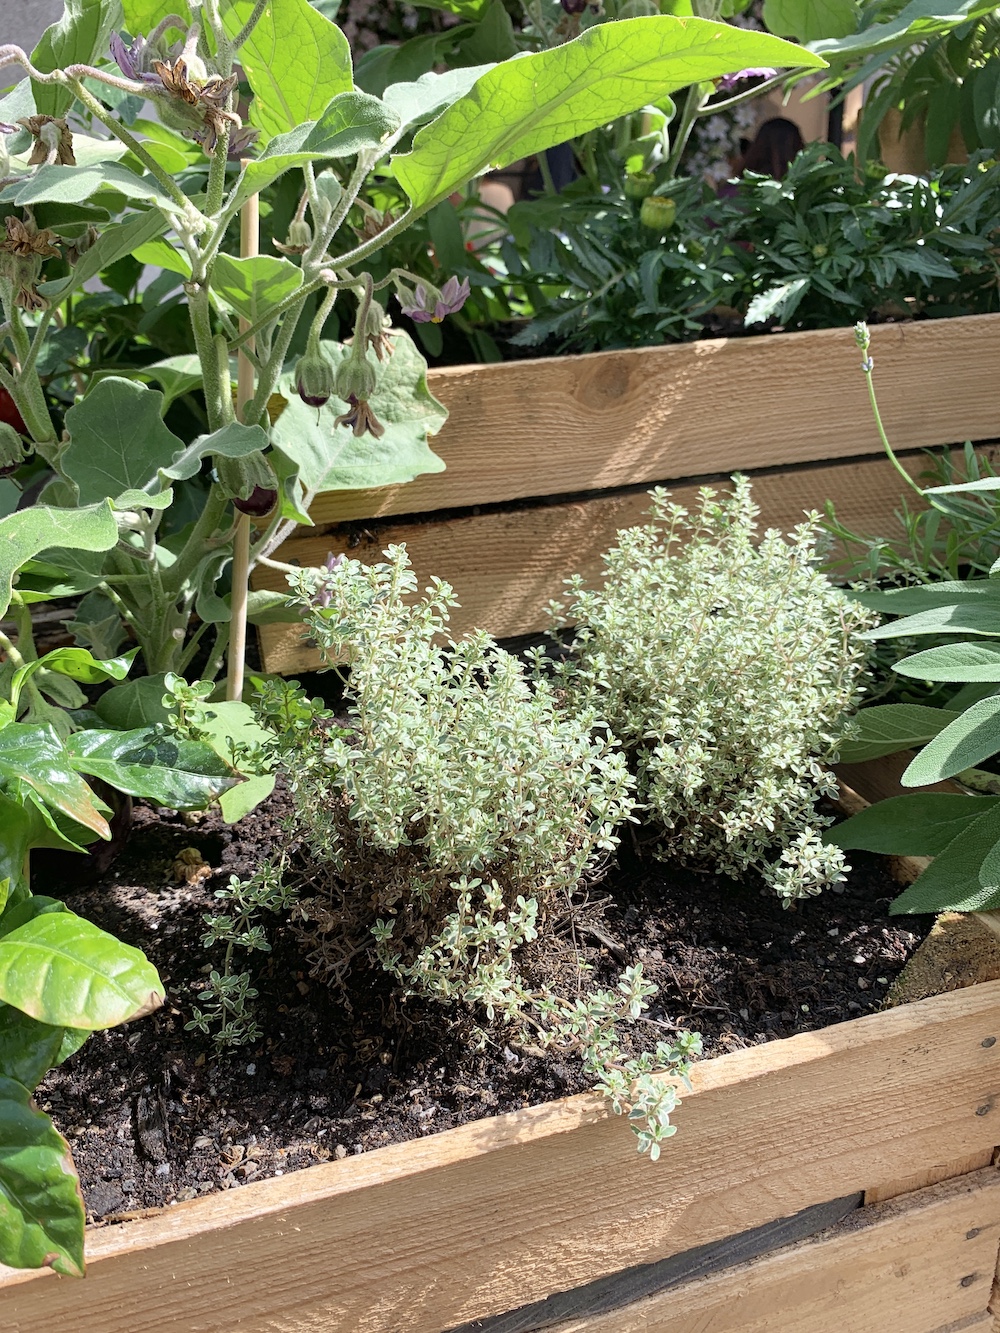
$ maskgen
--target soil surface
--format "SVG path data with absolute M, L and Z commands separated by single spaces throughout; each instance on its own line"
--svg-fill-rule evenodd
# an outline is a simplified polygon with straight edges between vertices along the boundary
M 94 1035 L 80 1052 L 48 1076 L 36 1096 L 71 1142 L 91 1220 L 121 1220 L 150 1208 L 423 1135 L 585 1089 L 589 1083 L 574 1059 L 533 1056 L 513 1043 L 508 1027 L 491 1031 L 482 1050 L 446 1011 L 398 1001 L 385 973 L 355 967 L 344 1003 L 311 977 L 296 939 L 273 918 L 265 920 L 274 951 L 254 956 L 261 1040 L 219 1056 L 208 1038 L 185 1029 L 205 973 L 221 961 L 201 947 L 202 917 L 230 874 L 248 875 L 283 837 L 289 799 L 280 792 L 234 831 L 209 814 L 196 822 L 138 806 L 131 837 L 115 864 L 87 884 L 67 884 L 70 867 L 36 858 L 37 891 L 49 893 L 60 879 L 70 907 L 146 951 L 167 983 L 168 1003 L 155 1015 L 126 1028 Z M 565 991 L 576 985 L 574 939 L 594 968 L 589 984 L 613 984 L 623 966 L 638 961 L 661 990 L 635 1043 L 649 1046 L 678 1026 L 699 1030 L 708 1057 L 877 1011 L 899 972 L 931 924 L 928 918 L 889 918 L 887 905 L 898 892 L 881 859 L 855 853 L 849 883 L 788 911 L 758 882 L 741 884 L 650 860 L 629 846 L 602 881 L 590 887 L 544 961 Z

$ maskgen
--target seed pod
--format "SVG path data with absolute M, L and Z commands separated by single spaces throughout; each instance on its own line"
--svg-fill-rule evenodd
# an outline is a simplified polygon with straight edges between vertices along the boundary
M 335 374 L 334 369 L 327 357 L 318 349 L 311 351 L 307 348 L 306 352 L 298 362 L 296 376 L 296 390 L 301 400 L 309 406 L 319 408 L 325 405 L 335 392 Z
M 643 226 L 660 234 L 664 234 L 669 231 L 675 221 L 677 209 L 676 202 L 671 198 L 658 195 L 650 195 L 641 202 L 640 220 Z
M 272 466 L 262 452 L 258 451 L 241 458 L 231 458 L 219 455 L 215 459 L 215 466 L 220 486 L 238 511 L 257 517 L 265 516 L 274 508 L 278 493 L 278 480 Z
M 11 476 L 20 468 L 31 451 L 14 428 L 6 422 L 0 422 L 0 478 Z
M 642 200 L 651 195 L 655 186 L 655 179 L 652 174 L 643 172 L 636 172 L 625 175 L 624 192 L 627 198 L 635 200 Z

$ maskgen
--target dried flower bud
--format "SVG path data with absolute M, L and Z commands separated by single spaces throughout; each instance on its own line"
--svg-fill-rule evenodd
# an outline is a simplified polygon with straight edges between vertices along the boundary
M 19 469 L 31 452 L 31 446 L 26 445 L 14 427 L 6 422 L 0 422 L 0 478 L 4 478 L 12 475 Z
M 44 115 L 21 118 L 18 122 L 33 138 L 33 148 L 28 165 L 42 165 L 51 161 L 57 164 L 75 166 L 76 162 L 73 147 L 73 138 L 65 119 Z
M 278 493 L 278 479 L 271 464 L 262 452 L 258 451 L 241 458 L 231 458 L 220 455 L 215 457 L 215 469 L 222 490 L 240 512 L 259 517 L 266 515 L 274 508 Z
M 366 325 L 366 336 L 367 346 L 374 351 L 377 358 L 380 362 L 392 354 L 393 346 L 390 335 L 392 330 L 392 324 L 383 307 L 378 302 L 373 300 L 369 307 Z
M 641 202 L 640 220 L 642 225 L 653 231 L 664 234 L 673 226 L 676 216 L 677 209 L 676 202 L 671 198 L 658 195 L 650 195 Z
M 274 242 L 274 248 L 285 254 L 304 254 L 311 244 L 313 237 L 312 229 L 309 223 L 303 219 L 294 219 L 290 224 L 285 242 Z
M 301 400 L 310 407 L 322 408 L 335 393 L 335 371 L 328 358 L 317 348 L 307 351 L 299 360 L 296 371 L 296 390 Z
M 641 201 L 651 195 L 655 186 L 655 179 L 652 174 L 643 172 L 636 172 L 626 175 L 624 185 L 624 192 L 627 198 Z

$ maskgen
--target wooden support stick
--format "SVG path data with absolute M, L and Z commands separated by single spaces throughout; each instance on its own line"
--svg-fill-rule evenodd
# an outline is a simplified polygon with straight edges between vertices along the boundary
M 240 512 L 236 525 L 233 542 L 230 640 L 228 650 L 227 700 L 242 699 L 244 681 L 250 546 L 250 516 Z M 259 254 L 259 198 L 255 193 L 244 204 L 241 213 L 241 257 L 251 257 Z M 254 396 L 255 384 L 254 366 L 241 347 L 238 356 L 237 401 L 237 419 L 242 422 L 245 408 Z M 241 333 L 248 327 L 248 322 L 241 318 L 239 322 Z

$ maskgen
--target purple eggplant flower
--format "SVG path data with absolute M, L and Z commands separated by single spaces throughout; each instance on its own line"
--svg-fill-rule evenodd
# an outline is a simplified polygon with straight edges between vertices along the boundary
M 416 323 L 440 323 L 447 315 L 455 313 L 462 309 L 470 294 L 470 286 L 467 277 L 460 282 L 456 277 L 452 275 L 439 292 L 422 284 L 418 284 L 414 293 L 412 303 L 401 305 L 402 313 L 408 316 Z
M 723 76 L 716 83 L 717 91 L 732 91 L 742 82 L 752 79 L 768 79 L 774 77 L 777 73 L 777 69 L 765 67 L 758 68 L 747 68 L 737 72 Z
M 157 53 L 150 49 L 146 40 L 142 35 L 135 37 L 129 47 L 117 32 L 112 32 L 109 39 L 109 46 L 112 57 L 122 73 L 126 78 L 153 86 L 162 87 L 162 79 L 148 68 L 149 62 Z

